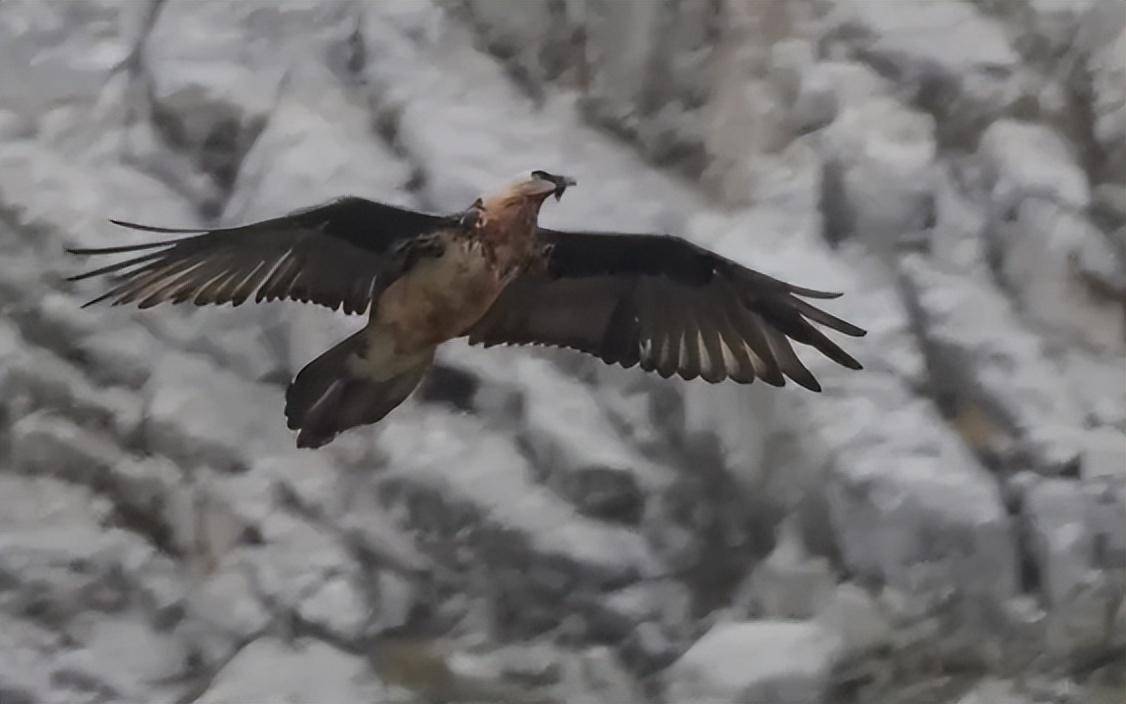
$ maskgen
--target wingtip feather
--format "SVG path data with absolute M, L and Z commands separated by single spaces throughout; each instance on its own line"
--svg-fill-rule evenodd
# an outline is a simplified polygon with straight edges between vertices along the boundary
M 789 292 L 798 295 L 809 298 L 828 300 L 839 298 L 843 296 L 843 292 L 833 292 L 807 288 L 789 284 L 787 285 Z
M 186 234 L 207 232 L 207 229 L 195 228 L 172 228 L 148 225 L 117 219 L 111 218 L 107 221 L 117 226 L 125 228 L 143 231 L 174 234 Z

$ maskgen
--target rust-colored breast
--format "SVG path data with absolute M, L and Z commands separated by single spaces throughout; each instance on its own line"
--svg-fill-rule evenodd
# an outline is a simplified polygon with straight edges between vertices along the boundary
M 523 267 L 528 264 L 534 250 L 539 202 L 520 197 L 516 197 L 488 204 L 476 224 L 476 236 L 486 245 L 486 255 L 490 257 L 504 280 L 509 280 Z
M 523 206 L 482 212 L 471 232 L 452 230 L 444 237 L 444 247 L 441 256 L 420 259 L 411 270 L 386 289 L 377 304 L 373 324 L 390 329 L 400 352 L 409 353 L 462 335 L 485 314 L 504 288 L 531 259 L 535 244 L 536 211 Z
M 481 243 L 464 237 L 456 238 L 451 237 L 441 256 L 423 259 L 386 290 L 379 300 L 375 322 L 392 329 L 400 351 L 408 352 L 455 337 L 472 324 L 486 311 L 501 291 L 502 284 Z

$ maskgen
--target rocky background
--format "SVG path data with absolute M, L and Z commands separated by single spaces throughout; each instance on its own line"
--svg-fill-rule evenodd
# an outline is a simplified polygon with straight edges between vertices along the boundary
M 1114 0 L 550 0 L 375 1 L 0 0 L 0 703 L 436 702 L 1122 704 L 1126 689 L 1126 1 Z M 558 352 L 447 347 L 424 389 L 375 429 L 350 433 L 321 452 L 295 451 L 280 410 L 288 377 L 359 322 L 290 304 L 233 309 L 78 309 L 97 287 L 63 280 L 86 265 L 61 250 L 147 236 L 111 228 L 108 216 L 168 225 L 247 222 L 348 192 L 433 210 L 456 210 L 505 178 L 537 167 L 575 175 L 581 185 L 544 209 L 547 225 L 673 231 L 798 284 L 847 292 L 829 308 L 871 331 L 851 348 L 867 369 L 853 374 L 805 354 L 826 392 L 670 382 Z

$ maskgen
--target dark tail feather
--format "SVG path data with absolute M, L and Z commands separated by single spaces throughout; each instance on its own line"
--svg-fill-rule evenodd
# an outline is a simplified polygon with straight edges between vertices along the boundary
M 289 429 L 299 430 L 297 447 L 316 448 L 325 445 L 341 432 L 354 427 L 375 423 L 404 401 L 412 392 L 430 367 L 432 356 L 396 376 L 380 381 L 353 375 L 349 369 L 348 359 L 351 354 L 362 351 L 365 343 L 363 333 L 357 333 L 324 353 L 302 369 L 287 390 L 285 413 Z

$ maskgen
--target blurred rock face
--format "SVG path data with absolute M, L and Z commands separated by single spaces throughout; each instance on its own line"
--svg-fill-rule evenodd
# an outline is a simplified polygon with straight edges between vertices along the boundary
M 643 1 L 500 2 L 51 2 L 8 0 L 0 5 L 0 609 L 0 702 L 309 701 L 1110 702 L 1124 688 L 1120 654 L 1126 643 L 1126 139 L 1126 7 L 1121 2 Z M 64 244 L 96 245 L 144 235 L 110 229 L 108 216 L 175 225 L 244 222 L 349 192 L 432 210 L 460 209 L 493 183 L 534 167 L 574 174 L 583 185 L 544 212 L 547 225 L 675 232 L 793 282 L 848 292 L 834 309 L 871 330 L 857 350 L 867 370 L 852 375 L 809 357 L 827 392 L 666 382 L 562 353 L 448 348 L 423 391 L 375 429 L 349 434 L 320 453 L 296 452 L 280 415 L 285 381 L 357 322 L 288 304 L 236 310 L 77 310 L 87 294 L 61 281 L 79 263 L 60 256 Z

